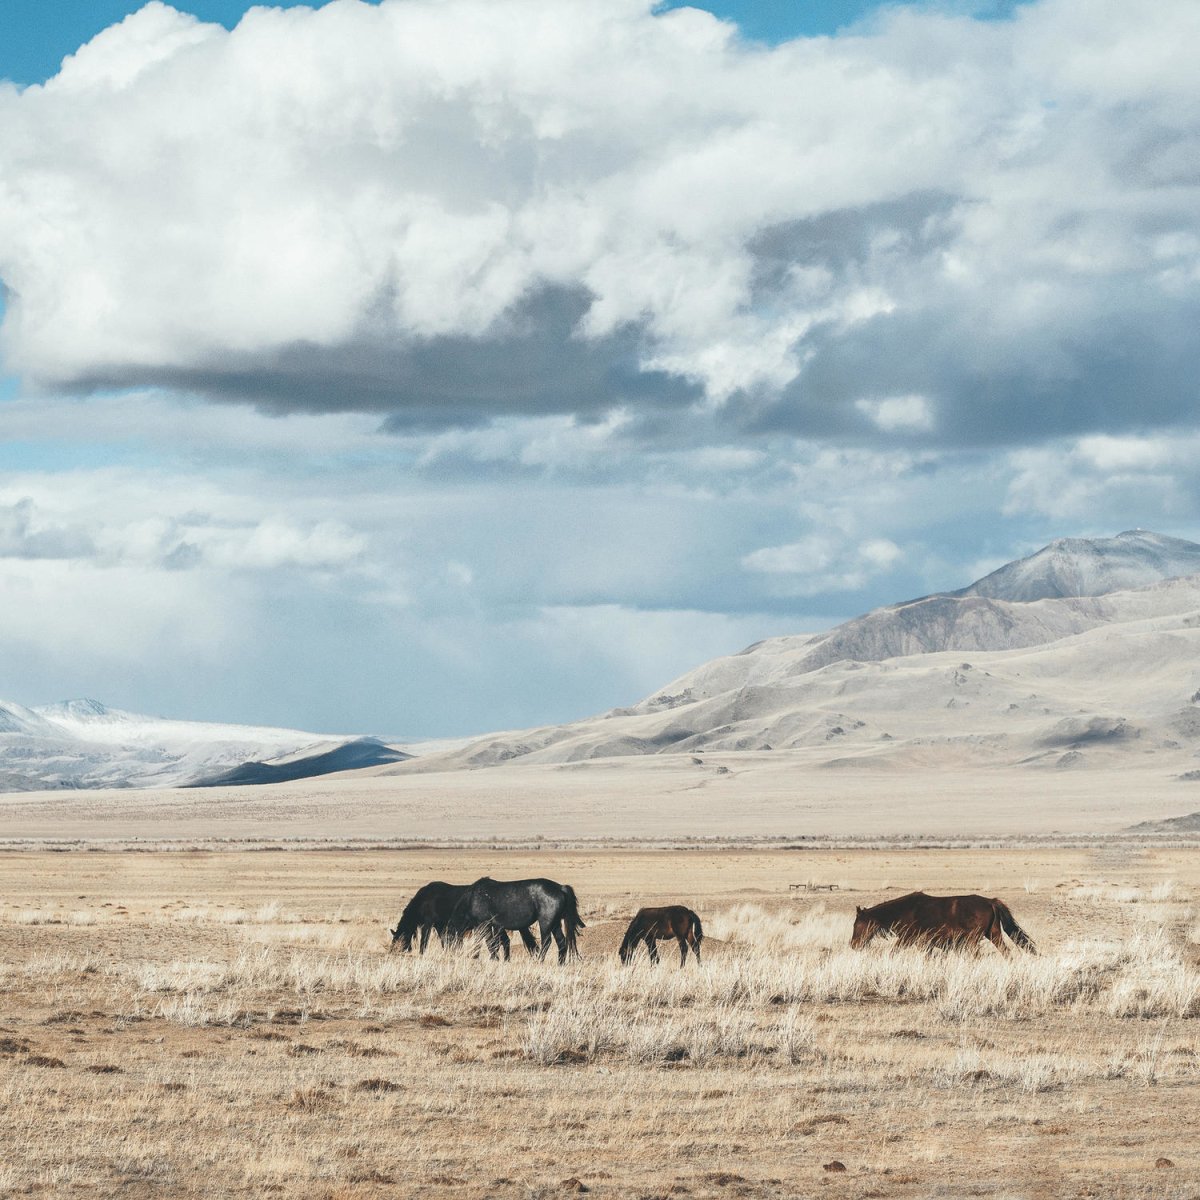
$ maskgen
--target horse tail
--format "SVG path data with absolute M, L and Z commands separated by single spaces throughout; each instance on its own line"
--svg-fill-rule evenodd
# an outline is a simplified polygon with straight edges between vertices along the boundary
M 1035 944 L 1023 929 L 1019 926 L 1007 905 L 998 900 L 993 900 L 994 910 L 1000 921 L 1003 930 L 1012 940 L 1016 945 L 1034 955 L 1038 953 Z
M 628 927 L 620 945 L 618 952 L 619 961 L 623 964 L 626 962 L 635 939 L 635 932 L 637 923 L 635 919 Z
M 568 951 L 573 956 L 579 957 L 576 937 L 577 931 L 586 927 L 578 912 L 577 898 L 573 889 L 570 885 L 563 885 L 564 899 L 563 923 L 568 945 Z
M 695 945 L 698 949 L 703 940 L 704 934 L 700 918 L 696 912 L 688 909 L 692 924 L 692 931 Z

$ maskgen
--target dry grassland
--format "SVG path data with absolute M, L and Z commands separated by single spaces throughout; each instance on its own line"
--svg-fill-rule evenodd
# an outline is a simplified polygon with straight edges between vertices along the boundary
M 551 1197 L 579 1194 L 656 1197 L 1199 1197 L 1200 1185 L 1200 851 L 573 851 L 569 852 L 13 853 L 0 855 L 0 1194 L 23 1196 Z M 423 959 L 388 954 L 385 927 L 417 885 L 432 878 L 467 880 L 488 872 L 507 878 L 544 874 L 575 885 L 588 928 L 580 938 L 584 959 L 563 969 L 516 954 L 508 964 L 433 951 Z M 969 957 L 846 948 L 853 907 L 915 888 L 1003 895 L 1044 953 Z M 639 903 L 684 901 L 705 917 L 704 965 L 619 968 L 614 955 L 625 919 Z M 831 895 L 789 892 L 789 882 L 838 883 Z

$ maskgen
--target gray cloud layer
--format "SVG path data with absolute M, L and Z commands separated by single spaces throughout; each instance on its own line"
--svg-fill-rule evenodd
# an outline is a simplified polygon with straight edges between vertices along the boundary
M 253 10 L 231 34 L 154 3 L 81 49 L 45 87 L 0 90 L 0 275 L 10 292 L 2 342 L 8 364 L 47 385 L 87 389 L 156 384 L 260 404 L 273 412 L 358 410 L 385 414 L 391 429 L 471 425 L 504 415 L 640 413 L 650 435 L 683 406 L 717 430 L 956 444 L 1002 443 L 1192 419 L 1200 280 L 1200 77 L 1184 48 L 1200 37 L 1200 16 L 1193 0 L 1160 0 L 1138 8 L 1081 0 L 1043 0 L 996 24 L 897 10 L 860 35 L 753 47 L 707 14 L 685 9 L 654 16 L 645 2 L 392 0 L 377 7 L 335 2 L 319 10 Z

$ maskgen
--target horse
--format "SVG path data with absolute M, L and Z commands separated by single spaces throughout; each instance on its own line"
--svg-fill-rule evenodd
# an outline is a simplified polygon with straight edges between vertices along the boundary
M 439 881 L 433 881 L 421 887 L 405 907 L 396 927 L 389 931 L 392 936 L 389 950 L 394 950 L 398 942 L 405 953 L 411 950 L 414 937 L 419 934 L 419 953 L 425 954 L 431 932 L 437 932 L 440 942 L 445 946 L 451 939 L 448 933 L 448 925 L 455 905 L 468 889 L 470 885 L 455 885 Z M 528 928 L 523 928 L 518 931 L 531 957 L 538 952 L 537 942 Z M 500 930 L 500 941 L 507 959 L 509 941 L 506 932 Z
M 1035 944 L 1017 923 L 1008 907 L 998 899 L 973 895 L 934 897 L 919 891 L 867 908 L 857 907 L 850 947 L 858 949 L 868 944 L 876 935 L 895 936 L 900 946 L 922 945 L 931 948 L 953 949 L 967 947 L 977 949 L 983 939 L 989 940 L 1004 954 L 1010 953 L 1002 935 L 1007 934 L 1016 945 L 1032 954 L 1038 953 Z
M 544 960 L 552 936 L 557 946 L 559 964 L 564 963 L 569 955 L 579 957 L 576 933 L 586 926 L 579 916 L 576 897 L 572 887 L 543 878 L 504 882 L 485 877 L 472 884 L 456 902 L 450 920 L 450 930 L 457 938 L 474 929 L 483 930 L 491 957 L 497 957 L 497 948 L 503 948 L 508 959 L 505 931 L 525 928 L 534 923 L 538 923 L 541 943 L 539 958 Z
M 680 967 L 685 966 L 689 944 L 693 950 L 698 964 L 701 959 L 701 944 L 704 936 L 700 917 L 692 910 L 680 904 L 663 907 L 640 909 L 630 923 L 619 949 L 620 961 L 624 964 L 629 962 L 639 941 L 644 941 L 652 964 L 659 962 L 656 939 L 674 937 L 678 942 L 681 956 Z

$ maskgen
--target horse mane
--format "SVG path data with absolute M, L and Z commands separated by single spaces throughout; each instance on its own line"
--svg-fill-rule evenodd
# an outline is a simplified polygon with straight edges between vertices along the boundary
M 414 935 L 419 926 L 418 906 L 421 898 L 421 893 L 420 891 L 405 905 L 396 928 L 398 933 Z
M 430 892 L 439 889 L 444 889 L 452 886 L 441 881 L 433 881 L 420 887 L 402 911 L 397 927 L 399 933 L 410 935 L 414 934 L 420 926 L 421 921 L 420 906 Z
M 886 922 L 893 920 L 915 901 L 927 898 L 927 894 L 919 891 L 910 893 L 894 899 L 882 902 L 874 906 L 861 909 L 859 915 L 871 919 L 883 927 Z

